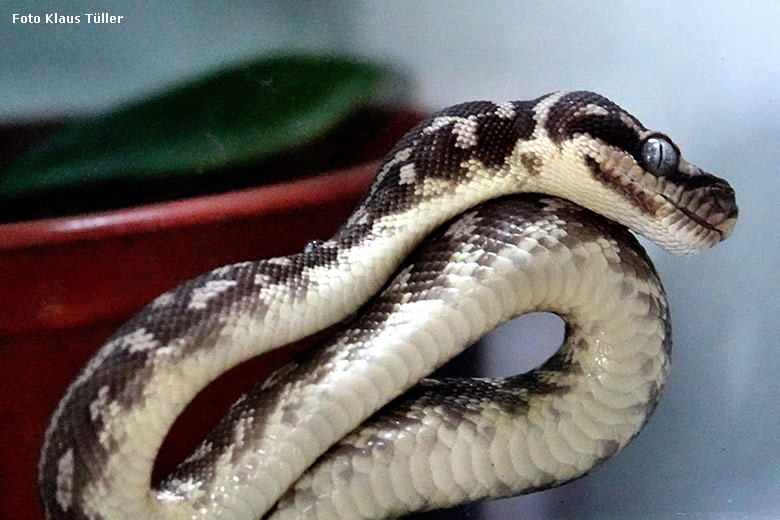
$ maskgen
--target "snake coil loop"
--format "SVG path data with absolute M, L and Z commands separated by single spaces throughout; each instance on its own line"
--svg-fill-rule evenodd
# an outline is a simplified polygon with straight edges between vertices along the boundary
M 49 519 L 288 518 L 386 518 L 475 499 L 533 492 L 577 478 L 622 448 L 639 430 L 657 402 L 669 365 L 670 332 L 666 299 L 653 266 L 624 225 L 674 253 L 692 254 L 729 237 L 738 215 L 733 191 L 728 184 L 685 161 L 669 138 L 649 130 L 611 101 L 590 92 L 557 93 L 530 101 L 466 103 L 442 110 L 410 131 L 387 156 L 363 201 L 337 235 L 291 256 L 225 266 L 191 280 L 159 297 L 111 336 L 72 384 L 55 411 L 42 451 L 39 485 Z M 288 365 L 237 402 L 192 455 L 156 489 L 151 488 L 151 470 L 157 451 L 174 420 L 199 389 L 240 362 L 340 322 L 360 309 L 360 314 L 302 361 Z M 422 378 L 499 323 L 535 309 L 556 312 L 567 321 L 567 336 L 559 352 L 535 371 L 504 379 L 427 381 Z

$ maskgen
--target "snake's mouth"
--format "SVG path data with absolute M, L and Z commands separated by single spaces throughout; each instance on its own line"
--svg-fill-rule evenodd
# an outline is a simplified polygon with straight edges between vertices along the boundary
M 738 210 L 733 189 L 723 180 L 702 171 L 699 175 L 685 177 L 683 182 L 674 182 L 678 179 L 658 177 L 653 187 L 642 186 L 654 195 L 654 199 L 660 203 L 656 208 L 655 214 L 661 227 L 679 246 L 667 247 L 670 251 L 685 255 L 705 250 L 724 240 L 730 236 L 735 226 L 738 214 Z
M 636 224 L 634 229 L 646 236 L 668 251 L 678 254 L 687 255 L 708 249 L 729 237 L 734 228 L 738 212 L 733 189 L 727 182 L 681 160 L 677 174 L 667 175 L 652 174 L 642 169 L 632 158 L 610 159 L 586 157 L 585 161 L 594 175 L 598 180 L 624 196 L 638 214 L 644 215 L 650 225 Z
M 731 208 L 727 210 L 723 209 L 716 211 L 711 211 L 707 214 L 701 214 L 701 210 L 697 211 L 686 206 L 677 203 L 661 192 L 660 196 L 676 209 L 697 225 L 706 230 L 717 233 L 720 241 L 724 240 L 730 236 L 735 226 L 738 213 L 738 210 L 732 199 Z M 706 203 L 700 206 L 700 208 L 712 206 L 705 206 Z
M 722 231 L 717 228 L 713 225 L 708 222 L 704 219 L 698 216 L 690 210 L 684 207 L 680 207 L 679 210 L 683 212 L 686 216 L 698 224 L 709 230 L 713 231 L 717 233 L 722 237 L 723 234 Z

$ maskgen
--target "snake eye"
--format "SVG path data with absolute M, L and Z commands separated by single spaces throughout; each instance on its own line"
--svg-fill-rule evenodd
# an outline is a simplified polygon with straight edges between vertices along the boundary
M 672 143 L 662 137 L 655 136 L 646 139 L 641 148 L 641 156 L 645 170 L 655 175 L 664 176 L 670 175 L 676 171 L 678 166 L 678 154 L 676 149 Z

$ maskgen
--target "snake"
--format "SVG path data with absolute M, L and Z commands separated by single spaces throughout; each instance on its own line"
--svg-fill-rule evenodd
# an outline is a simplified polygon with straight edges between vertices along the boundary
M 528 101 L 462 103 L 435 113 L 410 130 L 378 165 L 374 180 L 352 214 L 331 239 L 311 242 L 297 254 L 224 266 L 194 278 L 161 295 L 115 332 L 80 372 L 58 404 L 45 435 L 39 467 L 40 496 L 48 519 L 374 519 L 547 489 L 581 477 L 623 448 L 637 434 L 656 406 L 670 366 L 671 334 L 668 303 L 657 272 L 631 231 L 680 256 L 705 250 L 731 235 L 739 212 L 729 183 L 687 162 L 669 136 L 649 129 L 609 99 L 590 91 L 556 92 Z M 239 363 L 330 327 L 336 330 L 316 348 L 284 365 L 238 400 L 192 453 L 158 485 L 152 486 L 152 469 L 157 452 L 176 417 L 202 388 Z M 565 338 L 559 350 L 533 371 L 504 378 L 428 379 L 430 373 L 497 325 L 532 311 L 554 312 L 565 321 Z

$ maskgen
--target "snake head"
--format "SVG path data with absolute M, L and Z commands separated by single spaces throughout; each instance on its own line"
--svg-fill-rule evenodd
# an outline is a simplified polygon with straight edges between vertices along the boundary
M 650 186 L 654 185 L 654 190 L 667 204 L 663 224 L 670 228 L 674 226 L 681 228 L 683 235 L 689 227 L 691 238 L 696 238 L 698 230 L 708 231 L 702 235 L 711 235 L 712 240 L 704 242 L 710 246 L 729 237 L 734 229 L 738 213 L 734 190 L 726 181 L 702 170 L 681 157 L 678 149 L 671 140 L 661 135 L 649 135 L 642 143 L 642 166 L 645 172 L 641 181 Z
M 561 195 L 623 224 L 653 241 L 671 253 L 686 255 L 705 250 L 728 237 L 733 231 L 738 213 L 734 191 L 726 181 L 704 171 L 683 159 L 678 146 L 666 135 L 646 128 L 634 117 L 606 98 L 590 92 L 573 92 L 550 96 L 546 113 L 545 130 L 562 157 L 573 158 L 566 167 L 582 182 L 583 175 L 589 188 L 578 194 L 564 188 Z

